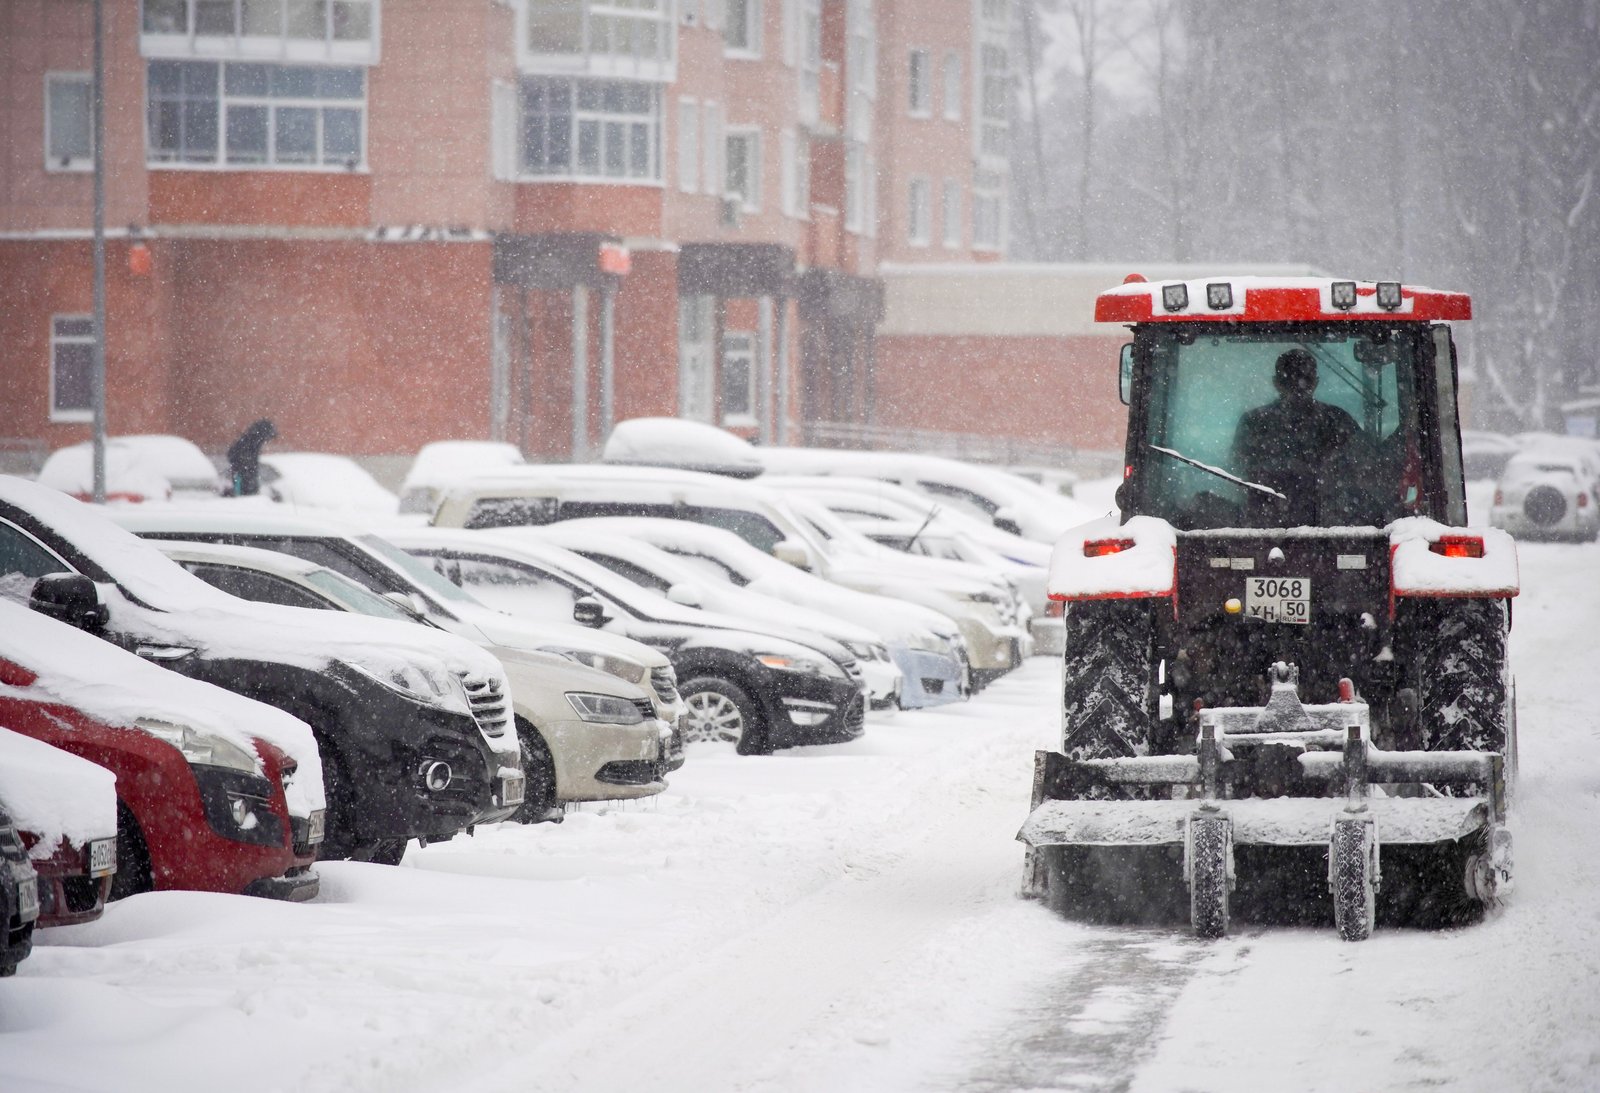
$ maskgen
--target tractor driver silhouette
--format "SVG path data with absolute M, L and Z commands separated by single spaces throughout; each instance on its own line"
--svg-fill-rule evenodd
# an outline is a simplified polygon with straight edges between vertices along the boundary
M 1274 383 L 1279 399 L 1246 412 L 1240 419 L 1234 439 L 1233 462 L 1236 473 L 1251 482 L 1270 487 L 1285 496 L 1284 501 L 1253 490 L 1249 492 L 1249 513 L 1251 526 L 1283 526 L 1318 525 L 1320 499 L 1339 473 L 1330 464 L 1360 428 L 1345 410 L 1316 400 L 1314 394 L 1319 378 L 1316 358 L 1302 347 L 1284 351 L 1275 362 Z

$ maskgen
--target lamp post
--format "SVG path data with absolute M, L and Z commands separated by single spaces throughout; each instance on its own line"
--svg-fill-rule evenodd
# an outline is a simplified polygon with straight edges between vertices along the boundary
M 93 502 L 104 505 L 106 498 L 106 373 L 105 350 L 106 300 L 105 275 L 103 113 L 104 105 L 103 0 L 93 0 L 93 78 L 92 101 L 93 193 L 93 284 L 94 338 L 91 372 L 91 396 L 93 420 Z

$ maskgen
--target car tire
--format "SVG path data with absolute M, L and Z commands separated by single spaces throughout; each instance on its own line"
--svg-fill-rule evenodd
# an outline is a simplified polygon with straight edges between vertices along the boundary
M 705 676 L 692 679 L 680 685 L 679 692 L 688 710 L 685 738 L 686 742 L 709 741 L 733 742 L 739 754 L 768 754 L 771 750 L 768 732 L 757 705 L 740 686 L 725 678 Z
M 341 758 L 318 737 L 318 744 L 323 769 L 326 806 L 326 833 L 318 856 L 323 860 L 344 859 L 366 860 L 366 851 L 373 844 L 358 842 L 354 834 L 354 812 L 350 779 Z
M 376 864 L 391 866 L 399 866 L 410 843 L 410 839 L 392 838 L 378 840 L 364 849 L 354 860 L 363 860 Z
M 131 810 L 119 799 L 117 809 L 117 869 L 113 874 L 108 902 L 154 890 L 153 872 L 147 843 Z
M 1566 516 L 1569 508 L 1567 499 L 1562 495 L 1561 491 L 1550 485 L 1538 485 L 1529 490 L 1523 502 L 1523 511 L 1529 521 L 1538 528 L 1551 529 Z
M 524 802 L 510 820 L 520 823 L 559 822 L 562 816 L 556 796 L 556 780 L 553 759 L 544 738 L 532 724 L 523 718 L 517 717 L 516 726 L 522 756 L 521 763 L 525 781 Z

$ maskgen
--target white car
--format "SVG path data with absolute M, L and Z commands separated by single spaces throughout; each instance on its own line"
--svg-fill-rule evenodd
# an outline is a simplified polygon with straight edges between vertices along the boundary
M 211 460 L 194 443 L 180 436 L 153 434 L 107 438 L 105 459 L 107 499 L 143 501 L 206 497 L 215 499 L 221 492 L 221 479 Z M 38 482 L 86 501 L 93 492 L 93 447 L 88 441 L 53 451 L 41 469 Z
M 431 514 L 437 506 L 440 487 L 467 474 L 491 471 L 524 463 L 521 451 L 509 443 L 485 441 L 440 441 L 424 445 L 415 458 L 401 486 L 399 498 L 399 512 Z
M 1600 460 L 1574 447 L 1550 447 L 1521 452 L 1509 461 L 1496 487 L 1489 523 L 1522 538 L 1542 538 L 1590 541 L 1600 536 Z
M 261 455 L 261 487 L 274 501 L 300 507 L 369 513 L 391 516 L 398 512 L 398 500 L 395 494 L 384 488 L 363 468 L 350 457 L 316 452 L 269 452 Z

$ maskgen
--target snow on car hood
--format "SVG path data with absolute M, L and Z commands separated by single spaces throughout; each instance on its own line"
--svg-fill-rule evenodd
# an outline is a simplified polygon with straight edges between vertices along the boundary
M 65 838 L 79 847 L 98 839 L 116 836 L 116 810 L 115 775 L 104 767 L 0 726 L 0 800 L 16 826 L 40 837 L 29 856 L 36 859 L 48 858 Z
M 74 708 L 109 725 L 132 727 L 142 718 L 182 725 L 229 740 L 253 755 L 252 736 L 266 741 L 295 759 L 300 771 L 286 790 L 291 813 L 301 816 L 324 806 L 321 765 L 315 740 L 307 724 L 278 709 L 157 666 L 112 644 L 0 597 L 0 656 L 38 676 L 27 688 L 0 687 L 0 691 L 32 700 L 44 699 Z

